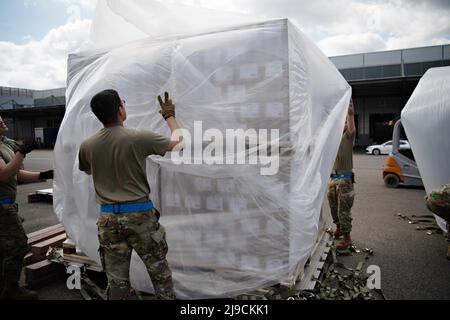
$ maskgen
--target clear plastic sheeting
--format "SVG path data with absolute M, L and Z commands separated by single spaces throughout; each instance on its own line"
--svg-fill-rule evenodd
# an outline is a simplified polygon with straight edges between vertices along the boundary
M 138 0 L 98 0 L 95 18 L 91 30 L 90 42 L 87 49 L 91 50 L 101 48 L 117 46 L 148 37 L 155 39 L 176 36 L 183 34 L 194 34 L 208 31 L 216 30 L 233 25 L 254 23 L 260 20 L 252 16 L 234 12 L 221 11 L 187 4 L 180 1 Z
M 429 69 L 422 78 L 419 83 L 401 114 L 402 122 L 414 154 L 427 194 L 445 184 L 450 184 L 450 89 L 450 67 Z M 442 219 L 436 216 L 436 219 L 441 228 L 446 231 L 446 222 Z
M 263 145 L 259 152 L 279 143 L 279 169 L 272 175 L 262 175 L 261 170 L 266 164 L 208 164 L 208 154 L 197 164 L 175 164 L 170 153 L 164 157 L 150 157 L 147 165 L 148 177 L 152 191 L 151 199 L 162 214 L 161 223 L 166 227 L 169 249 L 168 260 L 172 270 L 177 297 L 190 299 L 228 297 L 280 282 L 294 283 L 310 255 L 323 227 L 321 211 L 327 184 L 341 139 L 352 89 L 327 57 L 288 20 L 278 20 L 165 39 L 145 38 L 101 52 L 80 53 L 69 57 L 67 96 L 67 107 L 55 150 L 54 207 L 70 238 L 90 257 L 99 261 L 96 222 L 100 213 L 95 200 L 92 178 L 78 170 L 77 154 L 81 142 L 103 127 L 91 112 L 89 103 L 93 95 L 106 88 L 116 89 L 126 101 L 128 116 L 126 127 L 153 131 L 169 137 L 169 129 L 160 115 L 156 97 L 168 90 L 177 106 L 177 119 L 182 127 L 195 136 L 195 121 L 201 121 L 203 131 L 214 129 L 225 134 L 227 129 L 278 130 L 278 136 L 270 136 L 268 145 Z M 142 262 L 134 253 L 130 273 L 132 285 L 139 290 L 152 292 L 152 285 Z M 223 158 L 234 158 L 240 155 L 234 149 L 230 152 L 224 150 Z M 212 140 L 204 136 L 199 143 L 207 146 Z M 256 154 L 258 148 L 248 147 L 246 154 Z M 200 160 L 193 152 L 193 160 Z

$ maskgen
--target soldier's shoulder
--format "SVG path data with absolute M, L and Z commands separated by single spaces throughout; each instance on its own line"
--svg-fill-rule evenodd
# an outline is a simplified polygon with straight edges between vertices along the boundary
M 80 148 L 88 148 L 96 144 L 98 140 L 99 136 L 99 133 L 95 133 L 87 138 L 81 143 Z
M 126 130 L 128 137 L 136 141 L 136 140 L 143 139 L 148 139 L 149 136 L 153 136 L 154 134 L 153 132 L 146 130 L 140 130 L 130 129 L 126 129 Z
M 138 134 L 139 132 L 139 130 L 128 128 L 123 128 L 123 133 L 125 133 L 127 135 L 134 136 Z

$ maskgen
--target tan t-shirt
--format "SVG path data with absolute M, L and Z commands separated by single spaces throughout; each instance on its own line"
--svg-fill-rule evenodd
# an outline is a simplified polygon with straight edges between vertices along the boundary
M 342 138 L 336 160 L 333 169 L 337 174 L 341 174 L 352 173 L 353 169 L 353 149 L 355 137 L 355 131 L 352 133 L 345 131 Z
M 17 147 L 16 142 L 3 136 L 4 137 L 0 137 L 0 158 L 7 164 L 12 160 L 15 155 L 15 150 Z M 15 175 L 6 182 L 0 182 L 0 200 L 11 197 L 15 197 L 17 193 L 17 176 Z
M 79 170 L 86 172 L 91 172 L 93 179 L 97 197 L 98 204 L 111 204 L 116 203 L 139 202 L 148 200 L 150 189 L 147 179 L 146 172 L 146 160 L 148 156 L 154 154 L 163 156 L 168 150 L 170 139 L 148 131 L 142 131 L 130 130 L 120 126 L 109 128 L 105 128 L 83 142 L 80 148 L 79 155 Z

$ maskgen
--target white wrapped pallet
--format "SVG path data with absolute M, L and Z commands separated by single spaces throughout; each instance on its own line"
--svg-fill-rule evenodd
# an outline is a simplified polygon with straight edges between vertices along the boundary
M 101 125 L 90 110 L 89 101 L 95 93 L 107 88 L 115 88 L 127 103 L 127 127 L 169 135 L 169 129 L 157 111 L 156 96 L 168 90 L 177 106 L 177 118 L 181 126 L 194 135 L 194 121 L 202 121 L 203 130 L 214 128 L 223 133 L 228 129 L 277 129 L 280 135 L 271 142 L 280 144 L 279 170 L 273 175 L 261 175 L 262 164 L 175 164 L 170 156 L 150 158 L 146 166 L 152 192 L 151 199 L 162 212 L 161 223 L 166 227 L 169 249 L 168 260 L 173 272 L 176 294 L 182 298 L 201 298 L 228 297 L 257 288 L 281 282 L 293 283 L 309 257 L 322 227 L 321 212 L 326 186 L 339 146 L 352 89 L 327 57 L 287 19 L 214 30 L 195 35 L 160 38 L 144 38 L 112 48 L 76 54 L 69 57 L 67 107 L 55 150 L 54 208 L 69 236 L 90 257 L 99 261 L 96 224 L 99 214 L 91 178 L 78 170 L 78 149 L 83 140 L 101 129 Z M 151 283 L 141 260 L 134 254 L 130 274 L 133 287 L 145 291 L 152 291 Z M 236 157 L 234 150 L 225 157 Z
M 401 116 L 403 125 L 415 157 L 427 194 L 441 186 L 450 183 L 450 73 L 450 67 L 430 68 L 423 76 L 402 112 Z M 444 220 L 436 216 L 438 222 L 442 229 L 446 231 L 446 224 Z

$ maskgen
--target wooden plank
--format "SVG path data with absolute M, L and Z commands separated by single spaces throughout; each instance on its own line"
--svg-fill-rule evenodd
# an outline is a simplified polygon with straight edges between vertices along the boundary
M 76 254 L 76 245 L 70 239 L 66 239 L 63 243 L 63 254 Z
M 53 201 L 53 189 L 46 189 L 44 190 L 40 190 L 36 191 L 33 193 L 28 195 L 28 203 L 43 202 L 47 202 L 52 203 Z
M 33 237 L 28 236 L 28 243 L 29 245 L 33 245 L 37 243 L 42 242 L 49 239 L 62 234 L 65 233 L 65 230 L 63 226 L 62 225 L 57 228 L 46 232 L 40 233 L 39 235 L 31 236 Z
M 49 239 L 39 243 L 35 244 L 31 247 L 31 251 L 35 257 L 39 257 L 45 255 L 47 251 L 50 246 L 62 246 L 62 244 L 66 239 L 66 235 L 65 233 Z
M 97 262 L 94 260 L 93 260 L 87 256 L 84 256 L 76 254 L 64 254 L 64 260 L 72 262 L 76 262 L 85 264 L 98 266 Z
M 85 266 L 88 269 L 97 272 L 103 272 L 103 269 L 101 265 L 97 264 L 97 262 L 93 260 L 86 256 L 75 254 L 64 254 L 63 257 L 65 262 L 68 263 L 74 264 L 81 265 Z
M 29 194 L 28 197 L 28 203 L 44 202 L 49 203 L 53 203 L 53 197 L 52 195 L 40 194 L 34 193 L 36 194 Z
M 32 261 L 33 255 L 31 252 L 29 253 L 24 257 L 23 264 L 25 266 L 29 265 Z
M 325 262 L 330 251 L 333 240 L 331 235 L 324 233 L 318 246 L 315 250 L 313 255 L 311 256 L 311 260 L 310 265 L 306 267 L 303 275 L 300 280 L 294 287 L 298 290 L 313 290 L 323 270 Z
M 27 235 L 29 239 L 30 238 L 35 237 L 41 235 L 42 233 L 46 233 L 52 231 L 61 227 L 63 227 L 63 225 L 61 224 L 56 224 L 58 225 L 51 226 L 47 228 L 36 231 Z
M 41 288 L 53 282 L 65 277 L 65 271 L 63 266 L 53 263 L 47 260 L 44 260 L 25 267 L 25 276 L 26 282 L 28 287 L 33 290 Z

